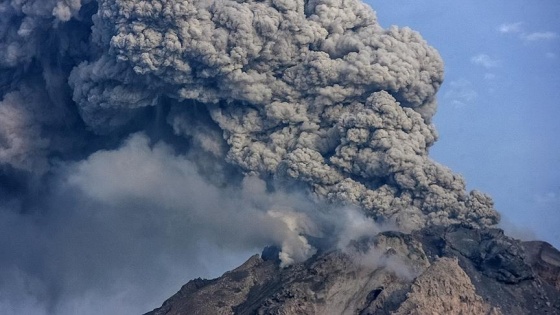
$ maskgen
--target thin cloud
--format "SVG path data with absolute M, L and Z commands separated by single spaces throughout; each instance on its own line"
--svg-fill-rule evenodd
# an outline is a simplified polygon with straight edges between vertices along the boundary
M 497 31 L 503 34 L 517 34 L 519 39 L 528 42 L 551 40 L 557 38 L 558 34 L 554 32 L 550 31 L 527 32 L 522 29 L 523 22 L 517 22 L 515 23 L 508 23 L 502 24 L 497 27 Z
M 471 62 L 476 65 L 478 65 L 488 69 L 496 67 L 500 64 L 499 60 L 493 58 L 486 54 L 480 54 L 476 55 L 471 58 Z
M 533 41 L 550 40 L 554 39 L 558 37 L 558 34 L 554 32 L 546 31 L 548 32 L 541 32 L 525 33 L 521 34 L 521 39 L 522 39 L 526 41 Z
M 446 100 L 456 107 L 463 107 L 473 103 L 477 99 L 478 95 L 471 82 L 465 79 L 458 79 L 450 82 L 448 86 L 447 90 L 444 95 L 444 99 Z
M 521 26 L 524 23 L 520 22 L 515 22 L 517 23 L 502 24 L 498 27 L 498 31 L 505 34 L 508 33 L 518 33 L 522 31 Z
M 543 204 L 554 205 L 560 205 L 560 193 L 555 192 L 551 191 L 547 191 L 549 192 L 545 192 L 535 195 L 534 198 L 536 203 L 540 206 L 545 205 Z

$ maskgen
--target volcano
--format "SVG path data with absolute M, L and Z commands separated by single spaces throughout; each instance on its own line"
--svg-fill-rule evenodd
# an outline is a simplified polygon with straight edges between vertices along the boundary
M 145 315 L 230 314 L 282 314 L 286 315 L 305 314 L 357 314 L 361 315 L 408 314 L 560 314 L 560 252 L 549 244 L 541 241 L 522 242 L 505 236 L 502 230 L 489 228 L 480 229 L 462 225 L 453 225 L 448 227 L 430 227 L 408 234 L 397 232 L 383 232 L 374 237 L 355 241 L 347 249 L 318 253 L 306 261 L 284 268 L 279 267 L 278 251 L 268 247 L 261 255 L 254 255 L 242 265 L 218 278 L 210 280 L 197 279 L 190 281 L 158 308 Z

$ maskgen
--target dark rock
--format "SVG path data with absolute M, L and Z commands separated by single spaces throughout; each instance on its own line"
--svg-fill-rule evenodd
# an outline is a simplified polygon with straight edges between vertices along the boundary
M 273 261 L 275 262 L 280 263 L 280 260 L 279 255 L 281 251 L 277 246 L 266 246 L 263 250 L 261 254 L 261 258 L 265 261 Z
M 530 242 L 523 242 L 522 245 L 525 250 L 528 262 L 539 276 L 539 277 L 552 286 L 559 290 L 560 290 L 560 252 L 548 243 L 540 241 L 532 241 Z
M 560 314 L 560 291 L 547 283 L 542 282 L 546 280 L 536 273 L 529 258 L 531 256 L 522 242 L 504 235 L 502 230 L 494 228 L 477 229 L 464 225 L 455 225 L 447 227 L 431 227 L 415 233 L 417 237 L 421 239 L 427 254 L 431 257 L 436 256 L 458 257 L 460 265 L 469 276 L 479 295 L 483 297 L 492 305 L 500 308 L 504 314 Z M 550 301 L 548 305 L 539 301 Z
M 520 241 L 505 236 L 502 230 L 498 229 L 479 229 L 457 225 L 448 228 L 445 232 L 445 240 L 448 246 L 473 262 L 482 273 L 499 281 L 507 283 L 519 283 L 520 281 L 535 278 L 531 267 L 525 260 L 524 251 Z

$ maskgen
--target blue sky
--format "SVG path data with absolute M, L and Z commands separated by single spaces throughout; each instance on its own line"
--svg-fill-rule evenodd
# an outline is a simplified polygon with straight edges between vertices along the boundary
M 426 40 L 440 52 L 445 63 L 445 81 L 439 93 L 439 109 L 434 121 L 441 137 L 431 151 L 431 157 L 464 176 L 469 189 L 479 189 L 493 196 L 497 209 L 503 214 L 505 227 L 518 236 L 529 231 L 560 248 L 560 76 L 560 0 L 521 1 L 445 1 L 408 0 L 390 1 L 367 0 L 377 13 L 380 24 L 385 28 L 391 25 L 408 26 L 420 32 Z

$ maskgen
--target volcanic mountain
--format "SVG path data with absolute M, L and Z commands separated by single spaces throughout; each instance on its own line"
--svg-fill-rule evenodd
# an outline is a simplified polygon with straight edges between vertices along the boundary
M 282 314 L 286 315 L 305 314 L 354 314 L 358 315 L 409 314 L 560 314 L 560 252 L 547 243 L 538 241 L 522 242 L 505 236 L 502 230 L 493 228 L 475 228 L 464 225 L 452 225 L 447 227 L 430 227 L 409 234 L 398 232 L 383 232 L 373 237 L 355 241 L 344 249 L 317 253 L 306 261 L 282 268 L 279 264 L 278 249 L 270 247 L 265 249 L 262 254 L 253 256 L 242 265 L 218 278 L 210 280 L 197 279 L 190 281 L 158 308 L 145 315 L 232 314 Z

